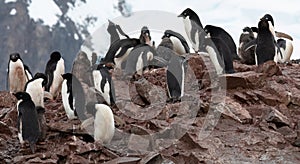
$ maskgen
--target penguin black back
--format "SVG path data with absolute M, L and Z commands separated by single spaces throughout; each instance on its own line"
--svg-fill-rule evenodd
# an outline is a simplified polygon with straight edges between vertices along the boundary
M 237 48 L 235 43 L 233 39 L 228 32 L 226 32 L 223 28 L 211 25 L 206 25 L 204 29 L 205 32 L 211 36 L 209 37 L 215 38 L 219 38 L 223 40 L 224 42 L 228 47 L 230 51 L 231 52 L 229 52 L 232 57 L 232 59 L 239 59 L 239 58 L 237 54 Z
M 61 58 L 61 54 L 57 51 L 53 51 L 55 52 L 52 52 L 50 56 L 50 60 L 47 62 L 46 66 L 45 73 L 48 79 L 48 81 L 45 87 L 45 90 L 48 91 L 50 90 L 50 87 L 53 81 L 54 76 L 53 73 L 56 69 L 57 63 Z
M 258 65 L 270 60 L 274 60 L 275 52 L 275 44 L 274 37 L 272 33 L 269 28 L 269 24 L 267 20 L 261 19 L 258 24 L 258 34 L 256 42 L 257 46 L 256 47 L 256 51 L 257 63 Z
M 178 38 L 183 46 L 185 50 L 185 53 L 189 53 L 190 51 L 189 52 L 189 47 L 187 42 L 184 37 L 180 34 L 174 31 L 170 30 L 166 30 L 164 33 L 164 36 L 162 38 L 166 37 L 170 38 L 170 36 L 172 36 Z
M 18 92 L 14 94 L 15 96 L 19 101 L 17 106 L 18 112 L 18 130 L 22 137 L 22 139 L 19 138 L 21 143 L 22 141 L 23 140 L 27 140 L 33 153 L 35 152 L 35 144 L 37 141 L 40 135 L 40 129 L 38 119 L 37 111 L 33 102 L 29 94 L 25 92 Z
M 67 80 L 67 92 L 69 93 L 68 102 L 70 106 L 70 107 L 74 112 L 75 116 L 79 117 L 80 120 L 86 119 L 85 112 L 85 98 L 84 91 L 80 82 L 74 75 L 70 73 L 65 73 L 67 74 L 63 74 L 62 76 L 64 80 Z

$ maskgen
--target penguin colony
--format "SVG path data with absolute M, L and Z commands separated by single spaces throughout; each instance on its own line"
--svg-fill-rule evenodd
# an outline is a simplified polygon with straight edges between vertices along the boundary
M 185 75 L 189 58 L 189 54 L 193 50 L 200 55 L 206 53 L 210 58 L 215 68 L 218 75 L 226 73 L 235 73 L 233 66 L 233 60 L 240 60 L 242 63 L 250 65 L 259 65 L 270 60 L 280 63 L 289 62 L 293 50 L 292 37 L 282 32 L 275 31 L 274 21 L 273 17 L 269 14 L 264 15 L 258 22 L 257 27 L 244 27 L 240 36 L 238 48 L 229 33 L 222 28 L 212 25 L 203 26 L 196 12 L 189 8 L 187 8 L 178 15 L 183 21 L 185 31 L 187 36 L 187 40 L 178 32 L 166 28 L 160 43 L 156 48 L 151 38 L 150 31 L 147 26 L 142 26 L 139 38 L 131 38 L 122 30 L 120 26 L 109 20 L 107 31 L 110 35 L 110 46 L 105 56 L 99 64 L 95 64 L 97 55 L 93 54 L 93 65 L 91 65 L 91 74 L 93 86 L 100 97 L 99 101 L 92 101 L 88 102 L 85 98 L 85 93 L 79 79 L 71 73 L 65 73 L 65 69 L 63 56 L 57 51 L 52 52 L 46 66 L 44 73 L 37 72 L 33 77 L 28 66 L 23 63 L 20 54 L 16 53 L 12 53 L 9 58 L 7 77 L 7 85 L 8 89 L 18 100 L 17 105 L 18 117 L 17 124 L 19 140 L 22 146 L 27 141 L 32 152 L 36 152 L 36 143 L 45 139 L 46 128 L 44 98 L 55 99 L 61 95 L 66 115 L 68 119 L 79 119 L 86 122 L 89 115 L 93 120 L 94 130 L 93 134 L 95 141 L 99 141 L 104 144 L 109 144 L 113 137 L 115 129 L 114 120 L 114 116 L 111 108 L 116 104 L 116 98 L 114 88 L 113 80 L 111 76 L 111 69 L 120 69 L 124 71 L 124 77 L 134 78 L 136 75 L 143 76 L 144 71 L 152 67 L 166 67 L 167 87 L 168 103 L 174 103 L 180 101 L 184 94 L 184 89 Z M 188 44 L 192 45 L 191 49 Z

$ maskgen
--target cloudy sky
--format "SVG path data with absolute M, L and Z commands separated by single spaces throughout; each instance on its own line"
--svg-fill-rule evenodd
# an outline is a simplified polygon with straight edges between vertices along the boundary
M 178 16 L 185 8 L 190 7 L 197 13 L 200 18 L 203 25 L 209 24 L 222 27 L 231 34 L 237 45 L 238 43 L 238 39 L 243 27 L 248 26 L 256 26 L 260 17 L 267 13 L 271 14 L 273 16 L 275 23 L 275 29 L 278 31 L 284 32 L 291 35 L 294 39 L 294 52 L 291 58 L 300 58 L 300 51 L 299 47 L 300 43 L 300 9 L 298 6 L 300 5 L 300 1 L 294 0 L 283 1 L 281 0 L 253 0 L 249 1 L 231 0 L 213 0 L 211 1 L 197 0 L 132 0 L 126 0 L 131 5 L 132 11 L 137 13 L 148 10 L 156 10 L 168 12 Z M 78 22 L 82 22 L 86 15 L 98 16 L 98 19 L 94 27 L 89 28 L 92 34 L 94 32 L 105 23 L 107 23 L 107 19 L 111 19 L 113 20 L 120 16 L 120 14 L 117 10 L 113 8 L 113 4 L 117 4 L 117 0 L 87 0 L 87 4 L 81 3 L 76 4 L 76 7 L 69 12 L 69 16 L 74 20 Z M 51 25 L 56 23 L 57 19 L 55 15 L 61 13 L 52 0 L 32 0 L 32 3 L 29 7 L 30 15 L 35 19 L 41 18 L 46 22 L 44 23 Z M 159 15 L 154 15 L 152 19 L 159 20 L 163 18 Z

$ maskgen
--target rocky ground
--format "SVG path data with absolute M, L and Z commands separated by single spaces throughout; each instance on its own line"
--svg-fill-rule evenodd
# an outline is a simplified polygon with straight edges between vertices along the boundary
M 186 77 L 185 89 L 186 93 L 181 102 L 173 103 L 167 103 L 165 69 L 157 69 L 146 72 L 144 77 L 134 82 L 121 80 L 114 76 L 117 104 L 113 109 L 116 118 L 116 131 L 112 142 L 106 146 L 98 142 L 93 142 L 93 138 L 84 129 L 80 129 L 80 120 L 68 120 L 62 107 L 61 99 L 53 101 L 49 100 L 45 102 L 47 128 L 46 141 L 37 143 L 37 153 L 31 154 L 29 147 L 21 148 L 17 137 L 16 120 L 17 114 L 15 106 L 17 101 L 7 92 L 0 92 L 0 159 L 1 163 L 112 163 L 223 163 L 298 163 L 300 159 L 300 143 L 297 139 L 300 131 L 300 64 L 276 64 L 270 61 L 259 67 L 243 65 L 235 61 L 234 66 L 237 73 L 228 75 L 223 75 L 218 78 L 212 70 L 212 66 L 207 57 L 193 56 L 189 61 L 189 68 Z

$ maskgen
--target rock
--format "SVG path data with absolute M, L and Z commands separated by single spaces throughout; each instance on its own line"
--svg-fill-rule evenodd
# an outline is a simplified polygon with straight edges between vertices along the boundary
M 277 128 L 284 127 L 282 126 L 287 126 L 291 127 L 291 125 L 289 119 L 284 115 L 274 108 L 271 108 L 265 119 L 267 122 L 271 122 L 275 124 Z
M 17 100 L 13 95 L 6 91 L 0 91 L 0 108 L 8 108 L 12 107 L 16 104 Z
M 12 135 L 12 134 L 11 130 L 10 130 L 8 125 L 1 121 L 0 122 L 0 136 L 7 136 L 4 138 L 8 138 L 6 137 L 10 138 Z
M 290 103 L 291 99 L 291 92 L 289 92 L 285 85 L 280 84 L 274 81 L 268 81 L 266 85 L 266 89 L 269 93 L 269 95 L 275 95 L 279 98 L 277 100 L 286 105 L 288 105 Z
M 255 71 L 255 70 L 257 66 L 253 65 L 250 65 L 242 64 L 236 61 L 234 61 L 233 64 L 234 70 L 237 72 L 244 72 L 251 71 Z
M 153 152 L 151 152 L 145 156 L 140 162 L 140 163 L 147 164 L 161 164 L 163 162 L 163 158 L 161 154 Z
M 288 140 L 290 142 L 294 141 L 297 137 L 297 133 L 291 129 L 291 128 L 287 126 L 283 126 L 283 127 L 278 128 L 276 131 L 283 135 L 287 141 Z
M 68 161 L 67 159 L 68 163 L 77 164 L 84 164 L 87 163 L 85 164 L 89 163 L 89 160 L 84 158 L 84 157 L 78 155 L 72 154 L 69 156 L 68 157 Z
M 279 104 L 280 102 L 279 98 L 275 96 L 272 94 L 271 94 L 257 90 L 254 91 L 254 92 L 260 100 L 264 102 L 266 104 L 270 106 L 275 106 Z
M 296 88 L 292 88 L 291 91 L 290 97 L 291 101 L 290 99 L 291 103 L 292 103 L 298 106 L 300 106 L 300 90 Z
M 115 159 L 114 159 L 108 162 L 105 163 L 107 164 L 137 164 L 141 159 L 142 158 L 134 157 L 120 157 Z
M 264 78 L 261 76 L 264 74 L 253 72 L 255 71 L 251 71 L 247 72 L 244 72 L 231 74 L 227 74 L 221 75 L 221 77 L 226 78 L 227 83 L 226 84 L 227 89 L 235 89 L 240 87 L 241 88 L 245 88 L 245 89 L 249 88 L 251 89 L 259 87 L 264 85 Z
M 258 73 L 262 73 L 265 75 L 263 76 L 271 77 L 275 75 L 282 75 L 282 73 L 278 65 L 273 61 L 268 61 L 264 63 L 260 65 L 259 65 L 256 71 Z
M 143 100 L 144 100 L 149 104 L 154 104 L 159 103 L 166 102 L 167 99 L 165 90 L 160 87 L 156 86 L 152 84 L 148 81 L 145 79 L 143 78 L 133 83 L 135 84 L 137 93 L 141 96 Z
M 239 103 L 236 102 L 232 99 L 228 97 L 226 97 L 225 102 L 225 104 L 221 103 L 216 106 L 216 109 L 224 115 L 228 116 L 239 122 L 243 124 L 252 122 L 252 118 L 248 111 L 242 107 Z

